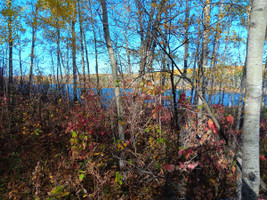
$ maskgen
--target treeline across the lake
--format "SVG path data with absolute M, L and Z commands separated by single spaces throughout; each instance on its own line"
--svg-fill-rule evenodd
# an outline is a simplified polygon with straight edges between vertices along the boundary
M 174 0 L 131 0 L 127 1 L 103 0 L 36 0 L 32 1 L 4 0 L 0 5 L 0 55 L 0 199 L 66 199 L 108 199 L 168 200 L 173 199 L 220 199 L 257 200 L 267 198 L 267 160 L 267 119 L 266 96 L 267 80 L 264 42 L 266 38 L 267 2 L 262 0 L 245 1 L 231 0 L 218 1 Z

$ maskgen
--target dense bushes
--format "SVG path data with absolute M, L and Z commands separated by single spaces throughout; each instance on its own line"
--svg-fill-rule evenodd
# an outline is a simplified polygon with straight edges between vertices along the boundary
M 190 199 L 218 199 L 234 197 L 235 193 L 235 174 L 236 170 L 235 151 L 236 144 L 239 140 L 239 132 L 235 132 L 233 127 L 234 123 L 235 109 L 230 109 L 220 105 L 212 106 L 222 129 L 219 133 L 211 118 L 205 114 L 200 120 L 197 115 L 200 109 L 191 104 L 182 93 L 178 99 L 179 123 L 180 128 L 179 132 L 175 131 L 173 119 L 172 104 L 165 105 L 166 101 L 170 101 L 171 96 L 164 96 L 161 87 L 149 87 L 143 88 L 136 88 L 133 93 L 128 91 L 123 97 L 125 117 L 124 121 L 120 121 L 125 127 L 126 141 L 119 141 L 117 134 L 117 128 L 116 109 L 113 100 L 104 105 L 101 99 L 93 90 L 88 88 L 82 92 L 79 102 L 71 102 L 55 90 L 44 98 L 40 92 L 30 99 L 18 94 L 12 97 L 14 106 L 10 115 L 12 119 L 11 131 L 9 130 L 5 96 L 1 97 L 0 121 L 1 135 L 1 171 L 0 194 L 1 199 L 145 199 L 169 199 L 173 197 Z M 118 162 L 123 152 L 126 169 L 120 170 Z M 262 145 L 262 166 L 266 165 L 264 154 L 266 154 L 266 146 Z M 265 123 L 262 123 L 262 133 L 266 130 Z M 266 140 L 266 135 L 262 134 L 262 142 Z M 266 121 L 266 115 L 261 119 Z

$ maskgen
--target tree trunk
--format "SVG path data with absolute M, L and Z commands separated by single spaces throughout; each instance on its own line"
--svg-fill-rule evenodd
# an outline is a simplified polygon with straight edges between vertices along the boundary
M 95 66 L 96 73 L 97 87 L 96 85 L 97 89 L 98 95 L 100 95 L 100 88 L 99 81 L 98 66 L 98 55 L 97 42 L 96 38 L 97 39 L 94 22 L 93 21 L 92 26 L 94 39 L 95 53 L 95 63 L 96 61 Z M 93 13 L 91 8 L 92 6 L 91 7 L 92 3 L 91 0 L 89 2 L 91 16 L 93 19 Z
M 128 42 L 127 34 L 124 34 L 125 38 L 126 48 L 127 57 L 128 65 L 128 72 L 131 77 L 132 74 L 132 69 L 130 56 L 130 52 Z
M 20 36 L 18 37 L 19 43 L 18 41 L 19 49 L 19 59 L 20 73 L 20 87 L 22 90 L 23 81 L 22 74 L 23 76 L 22 67 L 22 55 L 21 57 L 22 52 L 21 41 L 21 37 Z
M 193 84 L 197 84 L 196 85 L 195 87 L 198 88 L 198 81 L 196 77 L 196 69 L 199 58 L 199 54 L 200 42 L 198 38 L 197 42 L 197 46 L 196 51 L 194 57 L 195 57 L 194 61 L 193 68 L 192 81 Z M 196 94 L 196 90 L 194 93 L 194 88 L 193 86 L 191 89 L 191 95 L 190 102 L 195 105 L 196 104 L 197 104 L 195 100 L 197 96 Z M 199 36 L 200 38 L 200 33 Z
M 83 31 L 84 43 L 85 47 L 83 48 L 85 48 L 86 60 L 88 75 L 88 81 L 91 82 L 90 71 L 90 67 L 88 53 L 87 45 L 85 33 Z
M 57 24 L 57 76 L 58 74 L 58 70 L 59 70 L 61 81 L 63 80 L 63 76 L 61 67 L 60 56 L 60 30 L 58 26 L 58 21 Z
M 106 5 L 106 1 L 104 0 L 100 0 L 102 9 L 104 35 L 108 51 L 110 59 L 112 70 L 112 74 L 115 91 L 116 103 L 117 107 L 118 123 L 118 131 L 119 139 L 121 140 L 125 140 L 125 137 L 123 124 L 124 118 L 123 113 L 122 98 L 121 94 L 119 81 L 117 71 L 117 64 L 115 58 L 114 52 L 111 41 L 109 29 L 108 18 Z M 125 164 L 124 163 L 124 158 L 122 157 L 119 164 L 121 169 L 123 169 Z
M 238 103 L 237 115 L 236 124 L 235 131 L 239 131 L 240 127 L 240 126 L 242 111 L 243 106 L 242 105 L 243 100 L 244 88 L 245 84 L 244 82 L 246 79 L 246 69 L 244 66 L 242 76 L 241 78 L 240 89 Z
M 213 49 L 211 61 L 211 68 L 209 76 L 211 81 L 209 81 L 210 85 L 210 91 L 208 99 L 208 103 L 211 103 L 211 99 L 214 93 L 213 92 L 214 88 L 214 84 L 216 76 L 215 75 L 217 59 L 217 53 L 219 49 L 219 38 L 221 30 L 221 24 L 223 5 L 224 5 L 223 3 L 224 1 L 222 0 L 221 3 L 219 10 L 219 15 L 217 25 L 216 23 L 215 39 L 213 47 Z
M 76 21 L 74 20 L 73 19 L 71 23 L 72 35 L 72 52 L 73 64 L 72 62 L 73 66 L 73 100 L 74 102 L 77 101 L 77 71 L 76 67 L 77 69 L 76 62 L 76 42 L 75 25 Z
M 150 12 L 149 17 L 145 39 L 143 33 L 141 33 L 141 52 L 140 69 L 139 73 L 142 75 L 146 74 L 145 73 L 145 67 L 146 69 L 148 55 L 151 48 L 152 40 L 152 27 L 153 19 L 155 11 L 155 7 L 152 7 Z M 137 2 L 138 12 L 141 13 L 142 11 L 141 1 L 139 0 L 135 2 Z M 139 19 L 140 29 L 143 29 L 142 20 L 143 19 Z M 156 0 L 152 0 L 152 3 L 156 4 Z
M 32 21 L 33 19 L 31 26 L 32 24 L 32 38 L 31 55 L 30 71 L 29 80 L 29 90 L 31 87 L 32 83 L 33 69 L 34 65 L 35 51 L 36 34 L 37 28 L 37 17 L 39 8 L 37 4 L 32 3 L 33 14 L 33 18 Z
M 180 146 L 180 132 L 179 134 L 180 129 L 178 121 L 178 110 L 177 106 L 176 91 L 176 84 L 174 82 L 174 63 L 172 63 L 172 67 L 170 76 L 172 89 L 172 97 L 173 101 L 174 115 L 174 125 L 177 136 L 177 146 Z
M 82 55 L 81 59 L 83 72 L 83 80 L 84 82 L 86 81 L 85 70 L 84 57 L 84 53 L 83 38 L 83 22 L 81 14 L 80 1 L 81 0 L 78 0 L 78 12 L 79 18 L 80 34 L 81 50 L 81 57 Z
M 7 86 L 8 90 L 8 99 L 10 96 L 11 91 L 11 87 L 13 83 L 13 39 L 12 22 L 13 24 L 12 16 L 9 16 L 8 19 L 8 37 L 9 53 L 9 75 L 8 88 Z M 8 9 L 11 9 L 12 1 L 13 0 L 9 0 L 11 1 L 8 1 L 7 5 Z
M 32 84 L 33 68 L 34 62 L 33 64 L 35 55 L 34 51 L 35 47 L 36 35 L 36 27 L 35 29 L 34 25 L 32 25 L 32 40 L 31 53 L 31 57 L 30 68 L 29 83 L 29 89 L 30 89 Z
M 256 200 L 258 199 L 260 180 L 259 157 L 259 135 L 260 113 L 261 104 L 262 80 L 262 68 L 263 50 L 267 18 L 267 0 L 254 0 L 252 6 L 251 17 L 249 25 L 247 61 L 246 74 L 250 74 L 246 78 L 246 88 L 245 109 L 244 124 L 242 132 L 242 144 L 241 148 L 242 152 L 242 200 Z
M 187 76 L 188 60 L 188 38 L 189 22 L 189 2 L 190 1 L 186 0 L 186 4 L 185 21 L 185 43 L 184 48 L 185 46 L 184 53 L 184 67 L 183 76 Z M 183 80 L 183 85 L 182 87 L 183 93 L 186 93 L 186 82 L 187 81 Z
M 263 80 L 263 84 L 262 95 L 263 93 L 262 100 L 262 107 L 263 107 L 267 106 L 267 105 L 265 105 L 266 98 L 267 92 L 267 58 L 266 56 L 265 63 L 265 68 L 263 78 L 264 76 Z
M 54 84 L 55 72 L 54 61 L 53 54 L 53 50 L 51 46 L 50 53 L 51 58 L 52 72 L 52 80 L 51 78 L 52 84 Z
M 163 12 L 164 7 L 167 2 L 168 1 L 162 0 L 161 0 L 159 4 L 159 6 L 152 6 L 151 10 L 149 14 L 149 19 L 147 27 L 145 40 L 141 43 L 141 51 L 140 69 L 139 73 L 144 76 L 147 67 L 151 63 L 151 59 L 153 59 L 153 55 L 155 47 L 156 46 L 153 46 L 157 31 L 160 24 L 161 16 Z M 141 4 L 140 0 L 137 2 L 138 6 L 139 12 L 141 12 Z M 152 0 L 152 4 L 156 4 L 157 2 L 156 0 Z M 155 17 L 154 16 L 156 10 L 157 12 L 157 13 Z M 140 24 L 140 28 L 142 25 Z M 139 24 L 140 22 L 140 20 L 139 19 Z
M 204 9 L 204 20 L 203 24 L 204 28 L 203 34 L 202 45 L 202 58 L 201 67 L 199 71 L 200 77 L 199 77 L 201 81 L 199 82 L 202 84 L 199 88 L 199 91 L 202 95 L 205 100 L 206 98 L 206 88 L 205 90 L 206 84 L 205 71 L 206 71 L 208 63 L 208 57 L 209 51 L 208 47 L 209 39 L 209 34 L 210 28 L 209 30 L 210 18 L 210 0 L 207 0 Z M 198 105 L 202 105 L 203 103 L 201 99 L 202 98 L 198 98 Z M 201 115 L 200 116 L 201 118 Z
M 12 16 L 11 14 L 8 18 L 8 40 L 9 58 L 9 76 L 7 84 L 7 103 L 6 108 L 8 119 L 8 133 L 10 149 L 13 151 L 13 143 L 12 134 L 13 120 L 12 122 L 13 117 L 12 113 L 13 109 L 13 103 L 11 93 L 11 91 L 13 87 L 13 46 L 14 42 L 13 41 L 13 36 L 12 25 L 13 23 Z M 11 0 L 7 2 L 7 6 L 11 11 L 12 0 Z
M 99 80 L 98 65 L 98 52 L 97 45 L 96 36 L 95 27 L 93 27 L 94 40 L 95 52 L 95 66 L 96 74 L 97 86 L 97 90 L 99 96 L 100 94 L 100 85 Z

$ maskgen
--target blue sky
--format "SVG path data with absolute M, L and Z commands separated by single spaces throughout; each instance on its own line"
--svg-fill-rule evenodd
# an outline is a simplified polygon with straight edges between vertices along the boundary
M 43 74 L 52 74 L 52 66 L 50 50 L 53 49 L 54 51 L 53 57 L 55 62 L 54 64 L 56 68 L 56 44 L 48 42 L 47 40 L 43 39 L 43 32 L 40 28 L 37 32 L 37 38 L 35 52 L 36 56 L 34 68 L 34 73 L 39 75 L 40 71 Z M 239 65 L 244 63 L 245 59 L 246 44 L 245 43 L 247 35 L 246 29 L 240 26 L 236 20 L 232 22 L 230 32 L 231 37 L 235 31 L 237 36 L 243 38 L 244 42 L 240 42 L 237 47 L 235 44 L 228 44 L 227 57 L 227 63 L 234 65 Z M 25 22 L 22 20 L 18 22 L 27 30 L 22 36 L 22 46 L 23 74 L 29 74 L 31 41 L 31 29 L 26 26 Z M 113 19 L 113 15 L 117 9 L 122 15 L 123 10 L 121 5 L 119 3 L 109 15 L 110 28 L 113 41 L 119 38 L 118 45 L 125 45 L 123 42 L 123 37 L 117 38 L 116 34 L 121 34 L 121 33 Z M 99 73 L 110 73 L 109 59 L 105 47 L 99 50 Z M 88 41 L 90 41 L 87 45 L 88 47 L 90 67 L 90 73 L 95 74 L 95 68 L 94 47 L 92 42 L 93 36 L 92 31 L 87 31 L 86 34 Z M 15 45 L 14 56 L 14 68 L 15 70 L 14 75 L 19 74 L 18 51 L 18 46 L 16 41 Z M 136 33 L 130 37 L 130 48 L 135 48 L 140 46 L 140 38 Z M 97 34 L 99 40 L 103 40 L 103 35 L 101 22 L 99 20 L 100 9 L 95 16 L 98 21 Z M 182 47 L 176 52 L 177 60 L 176 58 L 178 64 L 183 65 L 183 56 L 184 48 Z M 178 37 L 173 36 L 170 43 L 171 47 L 175 47 L 180 45 L 183 39 Z M 18 0 L 14 0 L 24 7 L 24 11 L 29 11 L 30 7 L 25 3 L 28 1 Z M 77 64 L 79 67 L 79 72 L 82 73 L 80 51 L 77 51 Z M 194 9 L 190 10 L 191 14 L 199 12 L 199 7 L 194 7 Z M 221 42 L 220 45 L 220 52 L 224 51 L 225 43 Z M 134 65 L 133 71 L 138 73 L 138 63 Z M 76 33 L 79 37 L 79 27 L 77 22 L 76 29 Z M 197 31 L 193 24 L 190 29 L 191 32 Z M 189 60 L 190 68 L 192 66 L 193 57 Z M 158 63 L 154 62 L 155 69 L 160 67 Z M 126 55 L 125 49 L 121 48 L 120 52 Z M 213 9 L 213 15 L 215 15 L 219 10 Z M 8 45 L 2 45 L 2 52 Z M 195 40 L 198 38 L 190 38 L 190 42 Z M 61 48 L 65 51 L 66 48 L 62 45 Z M 138 61 L 132 57 L 132 62 Z M 192 50 L 193 46 L 189 45 Z M 99 4 L 97 8 L 101 8 Z M 266 44 L 265 46 L 265 54 L 266 52 Z M 224 37 L 227 34 L 223 33 Z M 65 36 L 67 33 L 65 30 Z

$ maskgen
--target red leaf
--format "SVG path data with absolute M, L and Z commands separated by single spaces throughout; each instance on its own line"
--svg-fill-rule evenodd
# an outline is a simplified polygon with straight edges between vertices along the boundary
M 260 159 L 263 161 L 266 161 L 266 158 L 262 155 L 260 155 Z
M 190 163 L 187 167 L 188 169 L 192 170 L 199 164 L 197 163 Z
M 169 172 L 173 172 L 175 168 L 175 167 L 172 163 L 171 165 L 167 164 L 166 164 L 164 168 L 165 169 Z
M 217 133 L 217 131 L 216 127 L 214 123 L 210 118 L 208 121 L 208 127 L 213 130 L 213 132 Z
M 152 119 L 157 119 L 158 115 L 158 113 L 156 112 L 154 112 L 152 117 L 154 118 Z
M 181 170 L 182 169 L 186 166 L 181 162 L 179 162 Z
M 228 116 L 227 116 L 226 120 L 231 124 L 233 125 L 234 122 L 234 118 L 230 115 Z
M 211 129 L 214 125 L 213 121 L 210 119 L 208 121 L 208 127 Z
M 216 147 L 217 152 L 219 152 L 223 149 L 221 147 Z
M 192 149 L 191 148 L 187 150 L 187 153 L 190 154 L 192 153 Z
M 177 153 L 180 155 L 182 155 L 183 154 L 185 150 L 183 150 L 185 149 L 181 150 Z

